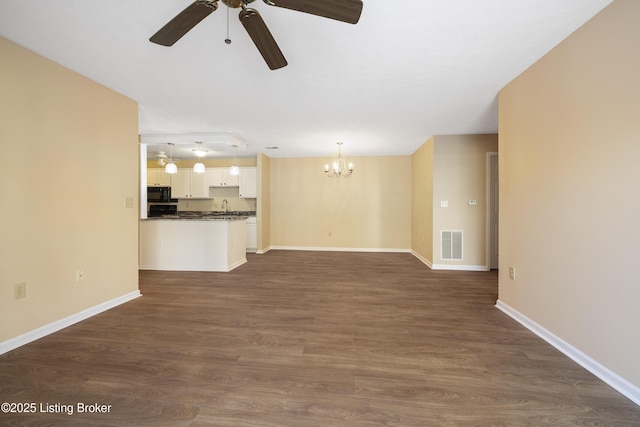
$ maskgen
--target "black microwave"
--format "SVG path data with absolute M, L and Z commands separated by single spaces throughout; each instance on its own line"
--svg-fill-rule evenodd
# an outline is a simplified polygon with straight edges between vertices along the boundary
M 171 198 L 171 187 L 167 186 L 147 186 L 147 202 L 160 203 L 177 202 L 177 200 Z

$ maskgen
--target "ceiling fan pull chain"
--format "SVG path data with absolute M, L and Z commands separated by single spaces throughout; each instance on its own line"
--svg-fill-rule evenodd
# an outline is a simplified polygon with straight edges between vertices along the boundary
M 225 40 L 226 45 L 227 44 L 231 44 L 232 41 L 231 40 L 229 37 L 229 8 L 227 8 L 227 36 Z

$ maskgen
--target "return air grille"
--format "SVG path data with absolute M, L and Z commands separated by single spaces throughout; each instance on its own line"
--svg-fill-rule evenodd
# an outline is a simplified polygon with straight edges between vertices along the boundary
M 441 260 L 463 260 L 463 231 L 445 230 L 441 230 Z

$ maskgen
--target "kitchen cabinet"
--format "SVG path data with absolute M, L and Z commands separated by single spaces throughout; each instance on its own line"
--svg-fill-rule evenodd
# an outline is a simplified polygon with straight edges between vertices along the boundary
M 215 187 L 238 187 L 239 183 L 239 177 L 236 175 L 231 175 L 229 172 L 229 168 L 211 168 L 206 170 L 205 174 L 206 174 L 208 182 L 208 186 Z
M 189 198 L 200 199 L 205 199 L 209 198 L 209 187 L 206 178 L 206 174 L 200 174 L 196 173 L 191 169 L 178 169 L 177 173 L 173 175 L 171 181 L 172 197 L 179 199 Z
M 256 217 L 248 217 L 246 221 L 246 252 L 257 252 L 257 224 Z
M 164 169 L 156 168 L 147 169 L 147 186 L 171 186 L 171 175 L 166 173 Z
M 240 169 L 239 184 L 239 198 L 257 198 L 257 169 L 254 167 L 244 167 Z

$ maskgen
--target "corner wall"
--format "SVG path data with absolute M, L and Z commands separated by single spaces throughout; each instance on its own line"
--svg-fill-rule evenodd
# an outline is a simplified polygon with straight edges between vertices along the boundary
M 454 135 L 434 137 L 433 180 L 433 267 L 444 269 L 489 270 L 486 250 L 487 200 L 486 187 L 487 161 L 487 153 L 498 151 L 498 137 L 494 134 L 481 134 L 477 135 Z M 444 260 L 441 252 L 441 230 L 463 230 L 463 260 Z M 440 206 L 440 201 L 447 201 L 448 207 L 444 208 Z M 477 205 L 469 205 L 469 200 L 475 200 Z
M 0 353 L 8 341 L 45 326 L 114 300 L 138 295 L 137 253 L 138 249 L 139 157 L 137 127 L 137 103 L 0 37 L 0 94 L 0 140 L 4 160 L 0 169 L 0 237 Z M 14 300 L 14 284 L 26 283 L 26 298 Z M 76 279 L 76 270 L 84 270 L 85 278 L 79 283 Z M 134 205 L 125 208 L 125 198 L 130 198 Z
M 640 45 L 640 2 L 633 0 L 616 0 L 502 90 L 499 95 L 500 175 L 500 254 L 499 301 L 557 337 L 605 370 L 617 384 L 627 385 L 640 404 L 640 332 L 640 267 L 638 242 L 640 238 L 640 57 L 637 50 Z M 509 267 L 515 267 L 516 281 L 509 279 Z
M 489 270 L 486 251 L 487 199 L 486 189 L 487 153 L 498 151 L 497 134 L 481 134 L 479 135 L 453 135 L 432 137 L 412 155 L 412 253 L 432 269 Z M 463 231 L 463 260 L 443 260 L 441 252 L 441 230 Z M 468 200 L 475 200 L 477 205 L 469 206 Z M 448 207 L 441 207 L 441 201 L 447 201 Z

